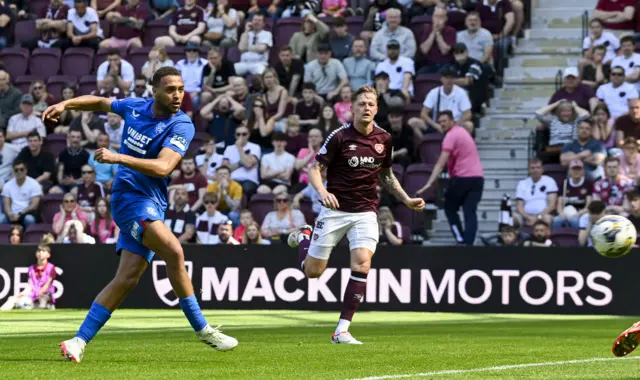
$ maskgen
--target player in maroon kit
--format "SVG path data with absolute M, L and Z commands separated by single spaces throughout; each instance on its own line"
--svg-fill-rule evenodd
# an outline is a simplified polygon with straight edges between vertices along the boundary
M 352 105 L 353 123 L 345 125 L 330 133 L 317 155 L 315 164 L 309 171 L 309 182 L 318 193 L 323 207 L 317 219 L 315 227 L 306 226 L 290 234 L 288 241 L 290 246 L 298 248 L 301 267 L 308 278 L 319 278 L 326 268 L 332 249 L 347 234 L 350 247 L 351 276 L 346 288 L 340 320 L 332 337 L 332 343 L 362 344 L 347 332 L 352 318 L 366 292 L 366 283 L 372 257 L 376 249 L 379 233 L 376 214 L 378 200 L 376 188 L 379 179 L 384 187 L 408 207 L 420 211 L 425 207 L 425 201 L 420 198 L 409 198 L 392 172 L 392 136 L 374 123 L 374 118 L 378 110 L 378 93 L 373 87 L 364 86 L 356 92 Z M 322 173 L 326 169 L 327 187 L 323 184 Z

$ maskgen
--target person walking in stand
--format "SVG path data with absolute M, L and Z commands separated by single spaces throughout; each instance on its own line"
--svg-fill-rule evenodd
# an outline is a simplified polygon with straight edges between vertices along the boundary
M 483 170 L 476 145 L 473 138 L 465 128 L 454 124 L 454 118 L 452 112 L 447 110 L 438 113 L 438 121 L 445 135 L 442 145 L 442 152 L 426 185 L 417 191 L 417 194 L 421 194 L 431 187 L 438 179 L 446 164 L 451 179 L 445 195 L 444 209 L 454 237 L 459 244 L 473 245 L 478 227 L 477 216 L 477 207 L 482 197 L 484 182 Z M 458 211 L 462 206 L 466 228 L 463 229 Z

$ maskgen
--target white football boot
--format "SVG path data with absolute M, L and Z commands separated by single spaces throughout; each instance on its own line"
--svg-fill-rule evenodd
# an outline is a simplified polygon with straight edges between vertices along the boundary
M 346 331 L 343 331 L 338 334 L 333 334 L 331 339 L 333 344 L 354 344 L 359 345 L 363 344 L 363 343 L 357 340 L 352 336 L 350 332 Z
M 199 340 L 208 345 L 214 348 L 219 351 L 226 351 L 231 350 L 238 345 L 238 341 L 234 338 L 224 334 L 223 334 L 220 329 L 221 326 L 214 328 L 208 325 L 205 328 L 198 332 L 196 334 Z
M 61 349 L 61 354 L 65 357 L 67 361 L 77 362 L 78 363 L 82 361 L 84 352 L 86 346 L 86 342 L 79 338 L 75 337 L 74 338 L 61 342 L 59 345 Z
M 306 234 L 310 240 L 313 229 L 314 228 L 310 225 L 304 225 L 304 226 L 296 230 L 289 234 L 287 242 L 288 242 L 288 245 L 292 248 L 297 248 L 299 244 L 299 237 L 301 233 Z

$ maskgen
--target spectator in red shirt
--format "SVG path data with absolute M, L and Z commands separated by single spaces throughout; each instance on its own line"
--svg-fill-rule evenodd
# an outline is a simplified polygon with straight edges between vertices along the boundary
M 635 183 L 633 180 L 620 174 L 620 163 L 618 157 L 608 157 L 605 161 L 605 169 L 606 177 L 595 182 L 593 190 L 593 199 L 603 201 L 607 207 L 605 211 L 608 214 L 622 214 L 629 209 L 625 194 L 634 189 Z
M 50 4 L 44 4 L 37 14 L 36 29 L 39 33 L 39 37 L 31 40 L 23 41 L 21 46 L 31 50 L 38 48 L 59 48 L 63 50 L 69 46 L 69 41 L 66 37 L 67 21 L 66 23 L 69 7 L 61 0 L 51 0 Z
M 145 22 L 149 15 L 146 9 L 140 4 L 140 0 L 128 0 L 126 5 L 122 5 L 118 7 L 113 11 L 106 14 L 106 19 L 111 25 L 111 37 L 100 42 L 100 48 L 125 48 L 142 47 L 142 42 L 141 37 Z
M 86 229 L 88 222 L 88 217 L 78 205 L 75 194 L 68 193 L 64 195 L 62 206 L 60 206 L 60 211 L 55 214 L 53 220 L 52 229 L 55 234 L 58 235 L 62 232 L 66 223 L 71 220 L 79 220 Z
M 240 223 L 235 229 L 233 235 L 234 239 L 239 240 L 237 241 L 242 241 L 245 229 L 250 224 L 255 222 L 254 218 L 250 210 L 245 209 L 240 212 Z
M 200 209 L 203 203 L 203 198 L 206 193 L 206 189 L 208 184 L 207 178 L 200 173 L 196 168 L 194 157 L 188 156 L 184 156 L 181 162 L 181 174 L 175 179 L 174 179 L 168 189 L 171 193 L 170 204 L 173 204 L 174 193 L 172 190 L 179 188 L 185 188 L 188 194 L 188 204 L 191 210 L 195 212 Z
M 576 103 L 581 108 L 586 109 L 590 109 L 590 99 L 595 96 L 593 89 L 590 86 L 580 83 L 579 73 L 577 68 L 573 67 L 569 67 L 563 70 L 563 86 L 555 92 L 549 100 L 549 105 L 564 99 Z
M 594 11 L 594 17 L 602 20 L 606 29 L 626 30 L 625 29 L 631 30 L 635 29 L 634 19 L 637 0 L 599 0 Z
M 511 44 L 512 36 L 516 31 L 516 21 L 513 4 L 518 2 L 517 8 L 522 9 L 523 7 L 521 1 L 499 0 L 484 0 L 477 3 L 475 11 L 479 13 L 483 27 L 491 32 L 495 41 L 497 46 L 502 49 L 505 54 Z
M 197 0 L 185 0 L 185 6 L 177 10 L 173 16 L 173 23 L 169 28 L 169 35 L 157 37 L 154 44 L 164 47 L 168 46 L 183 45 L 191 41 L 200 45 L 202 37 L 206 30 L 205 17 L 205 13 L 204 9 L 196 5 Z
M 452 27 L 447 25 L 447 13 L 445 9 L 441 8 L 437 8 L 434 13 L 432 19 L 432 24 L 426 24 L 422 37 L 419 42 L 419 52 L 416 58 L 416 67 L 419 67 L 417 74 L 424 74 L 437 73 L 445 66 L 453 63 L 452 47 L 456 42 L 456 30 Z

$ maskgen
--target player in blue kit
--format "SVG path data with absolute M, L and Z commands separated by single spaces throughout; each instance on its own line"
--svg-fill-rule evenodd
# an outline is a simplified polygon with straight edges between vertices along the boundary
M 125 122 L 120 153 L 115 153 L 103 148 L 96 150 L 95 159 L 99 162 L 119 165 L 112 189 L 112 215 L 121 232 L 117 244 L 117 253 L 121 255 L 118 269 L 114 278 L 96 298 L 75 337 L 60 343 L 62 354 L 70 361 L 78 362 L 82 360 L 85 347 L 108 320 L 113 312 L 136 285 L 156 252 L 166 263 L 168 276 L 185 315 L 201 341 L 221 351 L 231 350 L 238 344 L 237 340 L 224 334 L 217 328 L 212 328 L 206 321 L 197 302 L 191 281 L 185 269 L 183 250 L 179 241 L 164 223 L 164 216 L 167 205 L 167 189 L 168 177 L 184 155 L 194 135 L 194 125 L 187 115 L 180 110 L 184 92 L 184 84 L 179 71 L 170 66 L 155 71 L 152 80 L 154 99 L 131 98 L 116 100 L 93 96 L 82 96 L 59 103 L 48 108 L 42 116 L 44 122 L 56 122 L 64 110 L 74 110 L 112 112 L 121 116 Z

